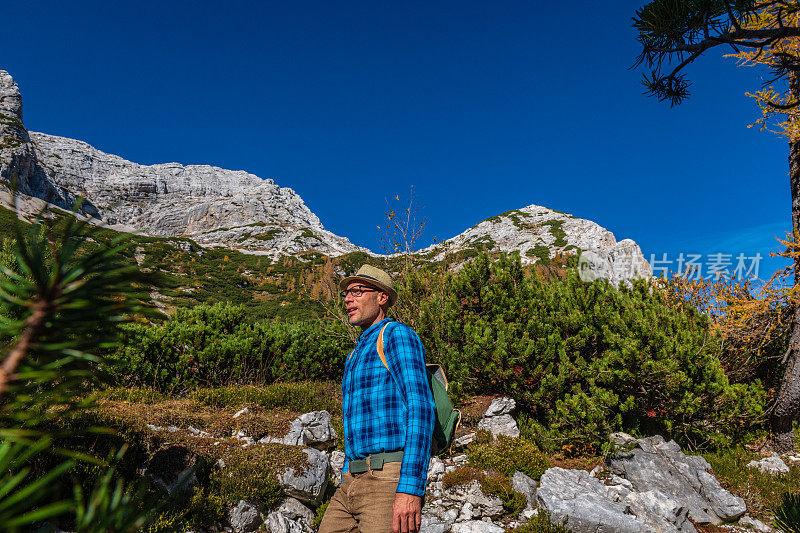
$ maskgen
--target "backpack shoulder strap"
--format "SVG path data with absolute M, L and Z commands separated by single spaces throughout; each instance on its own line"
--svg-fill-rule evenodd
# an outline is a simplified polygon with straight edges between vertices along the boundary
M 389 324 L 388 322 L 381 330 L 377 342 L 377 350 L 381 360 L 384 366 L 386 367 L 387 371 L 391 372 L 388 366 L 385 355 L 384 348 L 383 336 L 385 331 Z

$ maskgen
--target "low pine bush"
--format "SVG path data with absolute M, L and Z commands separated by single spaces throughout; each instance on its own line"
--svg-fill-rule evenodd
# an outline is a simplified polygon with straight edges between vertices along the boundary
M 501 435 L 494 439 L 490 433 L 481 430 L 478 435 L 477 440 L 468 446 L 467 453 L 471 465 L 484 469 L 491 469 L 508 476 L 512 475 L 516 471 L 520 471 L 532 478 L 538 480 L 544 472 L 550 465 L 548 458 L 542 453 L 534 443 L 524 437 L 514 438 Z
M 163 323 L 153 325 L 134 323 L 123 325 L 122 346 L 109 357 L 108 371 L 120 385 L 149 387 L 166 392 L 181 392 L 199 387 L 217 387 L 238 384 L 266 384 L 278 381 L 318 380 L 340 378 L 345 355 L 353 347 L 334 334 L 338 324 L 332 323 L 327 330 L 317 322 L 294 322 L 266 321 L 250 324 L 246 307 L 226 304 L 202 305 L 190 309 L 180 308 Z
M 510 395 L 518 401 L 522 410 L 563 437 L 603 442 L 608 433 L 621 430 L 644 434 L 661 433 L 686 445 L 724 446 L 747 435 L 763 412 L 765 393 L 761 382 L 730 383 L 719 360 L 722 341 L 710 330 L 707 317 L 688 305 L 668 305 L 661 293 L 642 280 L 616 289 L 604 279 L 585 284 L 573 269 L 562 278 L 547 280 L 524 269 L 518 255 L 504 256 L 493 262 L 483 253 L 469 262 L 455 274 L 431 275 L 421 271 L 410 272 L 401 297 L 421 304 L 405 311 L 425 344 L 430 359 L 444 365 L 457 393 Z

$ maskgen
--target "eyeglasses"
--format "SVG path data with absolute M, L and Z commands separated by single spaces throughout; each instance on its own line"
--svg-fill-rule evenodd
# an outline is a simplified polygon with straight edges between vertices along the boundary
M 346 298 L 348 293 L 352 294 L 356 298 L 360 297 L 364 292 L 380 292 L 375 289 L 368 288 L 363 286 L 357 286 L 340 292 L 340 296 L 343 301 Z

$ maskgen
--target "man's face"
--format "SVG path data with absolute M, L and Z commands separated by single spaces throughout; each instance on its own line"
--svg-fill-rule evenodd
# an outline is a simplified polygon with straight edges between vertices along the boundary
M 347 291 L 355 287 L 359 287 L 364 289 L 360 297 L 356 297 L 349 291 L 344 300 L 348 317 L 349 325 L 358 326 L 365 329 L 372 325 L 382 316 L 381 305 L 388 301 L 388 296 L 384 293 L 371 286 L 359 281 L 354 281 L 347 285 Z

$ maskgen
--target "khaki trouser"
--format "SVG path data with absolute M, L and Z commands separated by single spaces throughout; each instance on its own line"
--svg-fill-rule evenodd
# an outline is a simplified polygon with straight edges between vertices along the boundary
M 387 533 L 392 531 L 393 509 L 396 489 L 400 474 L 401 462 L 384 463 L 382 470 L 373 470 L 353 475 L 347 472 L 342 475 L 342 482 L 329 503 L 320 526 L 319 533 Z

